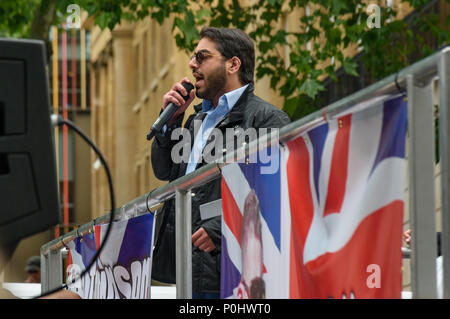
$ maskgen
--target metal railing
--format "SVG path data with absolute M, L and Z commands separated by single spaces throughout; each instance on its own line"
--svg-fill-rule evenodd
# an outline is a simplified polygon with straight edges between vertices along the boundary
M 282 143 L 295 137 L 309 129 L 325 122 L 331 117 L 362 101 L 383 94 L 392 94 L 398 92 L 398 85 L 406 88 L 408 101 L 409 205 L 411 224 L 413 235 L 411 250 L 411 284 L 413 298 L 436 298 L 436 236 L 434 178 L 435 155 L 433 88 L 434 79 L 438 79 L 440 91 L 439 104 L 440 115 L 439 130 L 441 174 L 442 222 L 442 241 L 444 298 L 450 298 L 450 218 L 449 214 L 450 202 L 450 150 L 449 146 L 450 126 L 450 47 L 445 47 L 439 51 L 364 89 L 357 92 L 303 118 L 291 123 L 280 129 L 278 140 Z M 219 177 L 221 167 L 238 157 L 239 150 L 218 161 L 208 164 L 193 172 L 139 197 L 116 210 L 117 219 L 124 219 L 146 213 L 153 207 L 174 196 L 176 200 L 176 278 L 177 298 L 192 298 L 191 203 L 191 189 Z M 68 242 L 79 236 L 92 232 L 95 225 L 107 222 L 110 214 L 106 214 L 61 237 L 49 242 L 41 247 L 42 274 L 42 288 L 44 292 L 62 285 L 62 270 L 61 249 Z M 246 145 L 246 153 L 257 151 L 258 139 Z

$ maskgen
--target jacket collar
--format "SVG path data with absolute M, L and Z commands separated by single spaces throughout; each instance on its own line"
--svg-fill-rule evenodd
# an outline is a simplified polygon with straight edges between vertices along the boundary
M 236 103 L 233 107 L 215 127 L 222 127 L 228 125 L 232 123 L 239 122 L 243 121 L 244 117 L 244 111 L 246 107 L 247 103 L 246 103 L 248 99 L 254 95 L 254 83 L 249 83 L 249 84 Z M 194 106 L 195 114 L 196 112 L 195 119 L 198 120 L 203 120 L 206 115 L 202 110 L 202 103 L 201 103 Z
M 238 100 L 234 106 L 215 127 L 222 127 L 228 125 L 232 123 L 239 122 L 243 121 L 244 117 L 245 109 L 247 105 L 247 100 L 254 95 L 254 87 L 253 83 L 249 83 L 249 84 Z

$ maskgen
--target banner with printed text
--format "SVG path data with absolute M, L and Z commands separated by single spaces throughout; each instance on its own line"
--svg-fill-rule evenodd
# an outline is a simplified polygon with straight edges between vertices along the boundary
M 152 248 L 154 221 L 153 214 L 145 214 L 138 217 L 126 220 L 113 222 L 111 232 L 105 245 L 98 259 L 86 275 L 72 283 L 72 278 L 77 278 L 82 271 L 87 267 L 103 241 L 109 224 L 95 225 L 95 232 L 76 239 L 68 243 L 69 251 L 67 274 L 67 281 L 69 289 L 77 293 L 84 299 L 150 299 L 151 282 Z
M 402 267 L 401 247 L 406 169 L 405 156 L 406 122 L 406 103 L 401 96 L 381 96 L 357 105 L 287 142 L 278 149 L 280 168 L 273 174 L 261 174 L 261 163 L 232 163 L 222 168 L 222 200 L 223 210 L 222 231 L 221 298 L 401 298 Z

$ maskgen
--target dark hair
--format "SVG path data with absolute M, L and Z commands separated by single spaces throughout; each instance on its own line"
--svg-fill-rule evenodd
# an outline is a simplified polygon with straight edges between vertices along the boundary
M 204 27 L 200 33 L 201 38 L 205 37 L 216 43 L 217 49 L 227 60 L 235 56 L 239 58 L 241 62 L 241 65 L 239 71 L 239 79 L 244 84 L 253 83 L 255 62 L 254 44 L 248 35 L 241 30 L 232 28 Z

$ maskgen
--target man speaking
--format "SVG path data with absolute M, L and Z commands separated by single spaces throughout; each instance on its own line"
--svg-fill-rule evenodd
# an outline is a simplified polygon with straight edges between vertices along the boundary
M 201 38 L 189 63 L 195 82 L 195 90 L 188 92 L 183 84 L 190 81 L 187 77 L 175 84 L 163 97 L 163 110 L 170 103 L 177 105 L 178 109 L 160 132 L 156 133 L 152 146 L 151 159 L 154 172 L 158 179 L 172 181 L 193 171 L 206 164 L 202 154 L 209 143 L 218 143 L 209 138 L 213 129 L 220 130 L 224 137 L 226 129 L 271 128 L 279 128 L 291 122 L 287 114 L 260 98 L 254 95 L 254 75 L 255 57 L 253 41 L 243 31 L 236 29 L 206 27 L 200 33 Z M 192 298 L 220 298 L 220 285 L 221 215 L 202 219 L 199 206 L 221 199 L 221 181 L 219 177 L 214 180 L 192 190 L 192 242 L 193 246 L 192 257 Z M 152 277 L 156 280 L 169 283 L 175 283 L 175 199 L 167 200 L 162 209 L 162 221 L 153 256 Z M 176 129 L 181 127 L 185 111 L 196 96 L 204 100 L 201 104 L 194 106 L 195 113 L 187 119 L 184 126 L 190 133 L 191 139 L 189 160 L 180 163 L 171 157 L 172 149 L 178 141 L 171 138 L 171 133 Z

